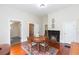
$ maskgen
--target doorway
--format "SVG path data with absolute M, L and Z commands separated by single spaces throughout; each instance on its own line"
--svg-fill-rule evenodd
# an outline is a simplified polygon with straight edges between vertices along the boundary
M 10 39 L 11 43 L 10 41 L 11 45 L 13 44 L 16 44 L 21 42 L 21 22 L 19 21 L 10 21 Z
M 29 37 L 32 36 L 33 38 L 34 34 L 34 24 L 29 24 Z
M 45 32 L 44 36 L 48 37 L 48 25 L 46 23 L 45 28 Z

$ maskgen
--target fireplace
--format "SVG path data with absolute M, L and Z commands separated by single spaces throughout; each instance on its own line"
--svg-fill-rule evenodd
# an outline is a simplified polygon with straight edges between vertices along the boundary
M 48 36 L 50 40 L 57 40 L 55 41 L 60 42 L 60 31 L 56 30 L 48 30 Z

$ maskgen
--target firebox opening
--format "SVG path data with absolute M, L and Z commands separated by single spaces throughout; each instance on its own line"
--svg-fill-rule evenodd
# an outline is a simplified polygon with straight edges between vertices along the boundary
M 48 36 L 50 40 L 57 40 L 55 41 L 60 42 L 60 31 L 54 30 L 48 30 Z

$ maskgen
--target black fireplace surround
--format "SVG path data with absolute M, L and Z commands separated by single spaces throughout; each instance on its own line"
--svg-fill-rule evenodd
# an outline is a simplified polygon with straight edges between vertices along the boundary
M 52 36 L 55 37 L 57 42 L 60 42 L 60 31 L 58 30 L 48 30 L 48 36 L 50 40 L 52 37 Z

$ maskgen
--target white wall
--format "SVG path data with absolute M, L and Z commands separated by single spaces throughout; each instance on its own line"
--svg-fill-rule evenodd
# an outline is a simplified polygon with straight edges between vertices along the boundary
M 45 25 L 48 25 L 48 15 L 46 15 L 42 17 L 41 20 L 41 29 L 42 27 L 41 31 L 41 35 L 44 35 L 45 33 Z
M 71 43 L 73 41 L 79 42 L 79 35 L 78 37 L 79 33 L 79 5 L 73 5 L 70 7 L 62 9 L 59 11 L 49 14 L 48 15 L 48 29 L 51 30 L 60 30 L 61 31 L 60 34 L 61 32 L 60 37 L 60 42 L 65 43 Z M 64 40 L 65 37 L 62 36 L 66 36 L 65 35 L 63 31 L 63 25 L 69 23 L 73 23 L 74 21 L 73 27 L 76 29 L 73 29 L 74 37 L 74 39 L 70 39 Z M 55 20 L 55 28 L 53 28 L 55 29 L 51 28 L 51 21 L 53 17 Z M 74 32 L 75 30 L 75 34 Z
M 75 39 L 72 41 L 77 41 L 78 43 L 79 39 L 79 35 L 78 37 L 79 33 L 79 5 L 72 6 L 64 9 L 62 9 L 59 11 L 49 14 L 47 15 L 49 16 L 45 16 L 42 18 L 38 17 L 35 15 L 30 14 L 26 12 L 21 11 L 12 7 L 8 7 L 4 5 L 0 5 L 0 25 L 1 23 L 0 28 L 0 44 L 5 43 L 9 43 L 10 45 L 10 23 L 9 25 L 11 19 L 12 20 L 16 20 L 21 21 L 22 25 L 22 31 L 21 29 L 22 33 L 22 42 L 28 40 L 26 39 L 28 35 L 29 30 L 28 32 L 28 27 L 29 25 L 27 24 L 32 23 L 40 25 L 39 28 L 40 26 L 39 30 L 40 34 L 44 34 L 44 29 L 41 28 L 45 28 L 42 26 L 48 23 L 48 29 L 51 30 L 52 30 L 51 25 L 50 27 L 51 23 L 51 19 L 54 18 L 55 20 L 55 28 L 53 29 L 57 30 L 60 30 L 61 32 L 60 38 L 61 40 L 60 41 L 64 43 L 67 43 L 65 42 L 69 43 L 73 40 L 72 39 L 68 39 L 67 41 L 64 40 L 63 35 L 63 26 L 62 26 L 64 23 L 71 22 L 69 23 L 74 22 L 74 25 L 76 34 L 74 35 Z M 36 34 L 38 31 L 38 29 L 36 29 Z
M 21 29 L 22 33 L 22 41 L 26 41 L 28 39 L 26 39 L 28 35 L 28 31 L 29 33 L 28 28 L 28 24 L 30 23 L 39 24 L 40 22 L 39 18 L 35 15 L 30 14 L 26 12 L 21 11 L 17 9 L 10 7 L 9 7 L 6 5 L 0 5 L 0 25 L 1 23 L 0 28 L 0 44 L 6 43 L 10 44 L 10 20 L 16 20 L 21 21 L 22 25 L 22 31 Z M 36 31 L 37 31 L 37 30 L 36 29 Z

